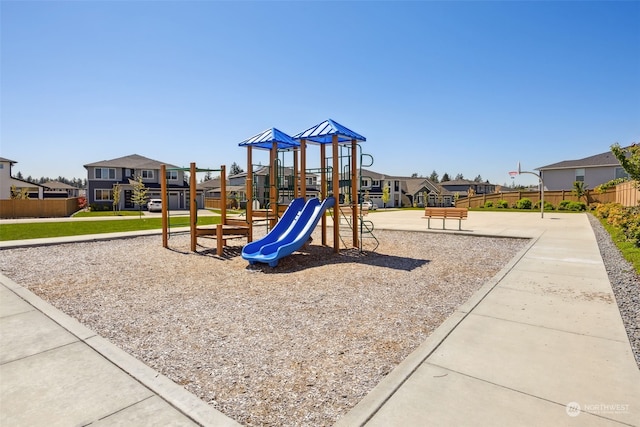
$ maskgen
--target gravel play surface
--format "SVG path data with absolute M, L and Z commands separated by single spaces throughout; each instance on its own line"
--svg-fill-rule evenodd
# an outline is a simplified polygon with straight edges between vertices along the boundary
M 381 244 L 375 253 L 344 250 L 335 255 L 331 248 L 319 246 L 320 236 L 314 234 L 314 242 L 272 268 L 265 265 L 250 266 L 240 256 L 241 241 L 231 242 L 222 258 L 215 255 L 215 240 L 201 239 L 200 253 L 189 253 L 189 235 L 173 235 L 170 240 L 171 249 L 162 248 L 160 236 L 4 250 L 1 255 L 3 273 L 237 421 L 245 425 L 330 426 L 360 401 L 376 384 L 431 334 L 450 314 L 502 268 L 528 241 L 524 239 L 474 237 L 414 232 L 377 231 Z

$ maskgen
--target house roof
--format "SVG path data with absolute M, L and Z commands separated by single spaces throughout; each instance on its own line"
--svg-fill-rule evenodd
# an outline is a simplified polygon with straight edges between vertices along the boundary
M 580 159 L 574 160 L 567 160 L 536 168 L 535 170 L 543 171 L 543 170 L 583 168 L 610 166 L 621 166 L 618 160 L 611 151 L 602 153 Z
M 221 181 L 219 176 L 218 178 L 216 178 L 199 183 L 196 186 L 197 189 L 202 190 L 219 189 Z
M 452 180 L 439 183 L 442 185 L 450 186 L 459 185 L 457 186 L 466 185 L 495 185 L 490 183 L 485 182 L 481 182 L 470 180 L 462 179 L 458 179 L 456 180 Z
M 50 189 L 75 190 L 79 189 L 77 188 L 72 186 L 61 182 L 59 181 L 49 181 L 42 184 Z
M 47 188 L 46 186 L 41 184 L 28 181 L 23 179 L 13 177 L 9 178 L 13 181 L 18 181 L 29 185 L 23 187 L 26 187 L 30 186 L 33 187 L 38 187 Z
M 126 156 L 109 160 L 104 160 L 83 165 L 85 168 L 94 167 L 108 167 L 134 169 L 160 169 L 161 165 L 164 164 L 170 168 L 177 168 L 177 166 L 155 160 L 136 154 Z
M 415 194 L 419 192 L 424 188 L 428 189 L 432 192 L 439 194 L 452 194 L 449 190 L 433 182 L 427 178 L 409 178 L 405 180 L 407 193 L 410 194 Z
M 14 164 L 18 162 L 2 157 L 0 157 L 0 162 L 7 162 L 11 164 Z

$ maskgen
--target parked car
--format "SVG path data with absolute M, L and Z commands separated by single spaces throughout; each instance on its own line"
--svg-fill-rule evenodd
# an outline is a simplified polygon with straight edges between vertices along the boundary
M 160 199 L 150 199 L 148 203 L 147 208 L 149 212 L 161 212 L 162 210 L 162 200 Z
M 368 201 L 364 201 L 361 206 L 365 209 L 374 210 L 378 209 L 378 206 L 371 201 L 369 199 Z

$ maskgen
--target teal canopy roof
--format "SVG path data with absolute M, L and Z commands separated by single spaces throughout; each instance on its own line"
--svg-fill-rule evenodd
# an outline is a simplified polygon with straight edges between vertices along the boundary
M 285 133 L 275 128 L 270 128 L 254 136 L 239 143 L 239 145 L 244 147 L 249 146 L 270 150 L 273 148 L 273 143 L 277 142 L 277 148 L 283 150 L 291 148 L 299 147 L 300 143 Z
M 298 134 L 293 137 L 295 140 L 299 141 L 303 139 L 313 142 L 323 144 L 331 143 L 334 135 L 338 135 L 338 143 L 350 142 L 354 139 L 361 142 L 366 141 L 365 137 L 354 132 L 331 119 L 328 119 L 321 123 Z

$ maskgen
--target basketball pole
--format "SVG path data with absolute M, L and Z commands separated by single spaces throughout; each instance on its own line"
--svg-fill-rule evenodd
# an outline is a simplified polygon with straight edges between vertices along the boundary
M 518 175 L 523 174 L 530 174 L 537 177 L 539 179 L 540 183 L 540 188 L 541 196 L 540 200 L 541 206 L 541 218 L 544 218 L 544 184 L 541 171 L 539 175 L 538 173 L 527 171 L 522 171 L 521 168 L 520 162 L 518 162 L 517 167 L 517 173 Z M 514 172 L 510 172 L 510 176 L 512 173 Z

